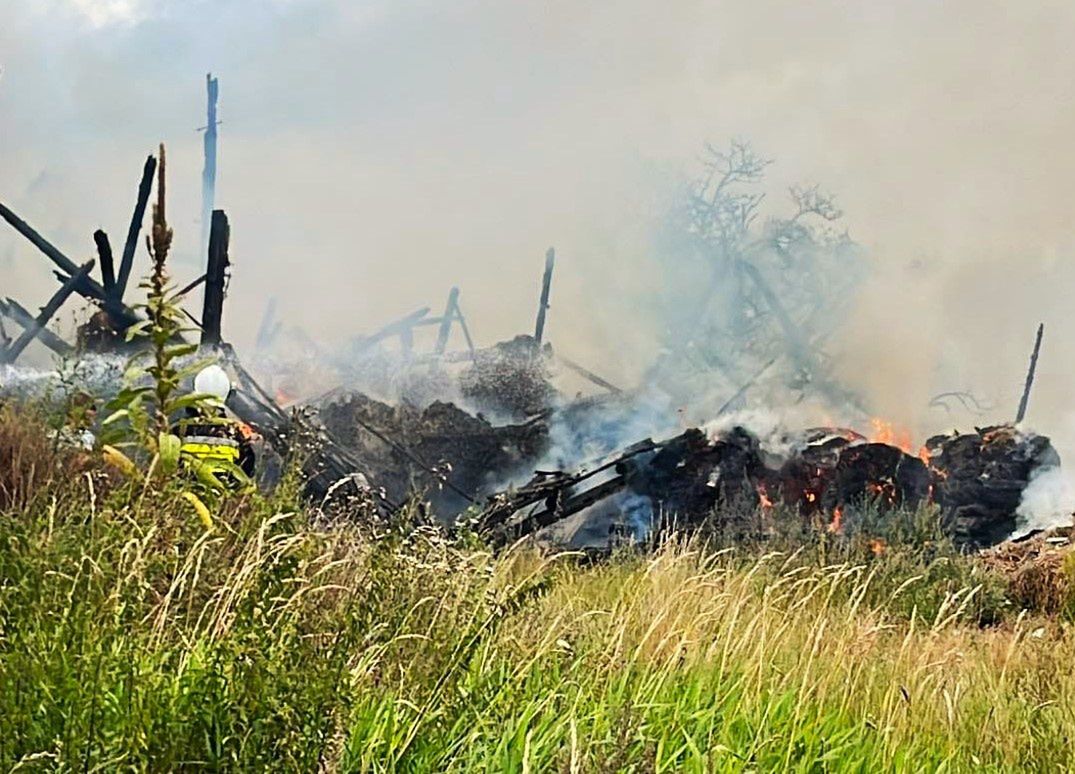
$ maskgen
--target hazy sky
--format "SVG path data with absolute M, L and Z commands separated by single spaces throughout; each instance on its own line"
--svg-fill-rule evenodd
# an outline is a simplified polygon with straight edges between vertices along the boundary
M 100 225 L 121 242 L 144 156 L 161 140 L 167 143 L 180 278 L 195 276 L 205 72 L 221 78 L 220 204 L 232 218 L 235 271 L 225 326 L 230 339 L 249 344 L 268 294 L 281 295 L 284 313 L 323 338 L 362 331 L 421 305 L 439 305 L 451 284 L 459 284 L 474 333 L 485 342 L 531 328 L 544 250 L 554 244 L 560 256 L 548 331 L 559 347 L 626 379 L 645 364 L 652 331 L 631 314 L 637 294 L 661 280 L 646 239 L 671 184 L 693 167 L 703 142 L 744 136 L 774 159 L 771 209 L 790 182 L 817 181 L 837 193 L 853 237 L 867 246 L 879 267 L 840 343 L 847 380 L 871 389 L 881 409 L 914 420 L 933 390 L 970 388 L 1015 406 L 1036 322 L 1048 324 L 1033 417 L 1039 425 L 1075 425 L 1066 403 L 1075 386 L 1068 364 L 1075 361 L 1073 200 L 1075 115 L 1075 5 L 1069 2 L 911 1 L 547 2 L 266 0 L 5 0 L 0 44 L 0 197 L 79 261 L 92 255 L 91 232 Z M 36 307 L 53 288 L 48 265 L 7 227 L 0 229 L 1 289 Z

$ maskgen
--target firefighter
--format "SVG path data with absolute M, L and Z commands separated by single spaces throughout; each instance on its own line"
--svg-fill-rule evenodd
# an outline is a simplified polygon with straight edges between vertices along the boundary
M 178 423 L 177 434 L 181 440 L 180 453 L 186 458 L 203 466 L 226 489 L 244 488 L 255 473 L 255 457 L 251 441 L 252 433 L 247 426 L 228 416 L 224 406 L 232 387 L 226 372 L 219 365 L 210 365 L 200 371 L 194 379 L 194 393 L 207 396 L 201 406 L 188 408 L 186 417 Z M 234 473 L 236 468 L 244 473 L 247 481 L 240 480 Z

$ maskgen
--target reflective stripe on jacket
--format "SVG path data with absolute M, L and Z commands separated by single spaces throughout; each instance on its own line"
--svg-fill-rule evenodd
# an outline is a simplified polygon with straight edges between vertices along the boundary
M 232 438 L 207 436 L 188 436 L 182 439 L 180 452 L 202 459 L 214 459 L 237 463 L 240 456 L 239 444 Z

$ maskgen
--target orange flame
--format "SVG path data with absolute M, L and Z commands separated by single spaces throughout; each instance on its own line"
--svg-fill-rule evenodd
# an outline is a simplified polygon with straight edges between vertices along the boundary
M 885 541 L 879 538 L 875 538 L 870 540 L 868 545 L 870 550 L 874 556 L 881 556 L 885 551 L 887 547 Z
M 912 446 L 912 439 L 910 431 L 905 428 L 898 428 L 891 422 L 875 417 L 870 420 L 873 430 L 870 440 L 877 443 L 882 443 L 899 448 L 906 453 L 910 453 Z
M 829 533 L 839 533 L 842 528 L 842 508 L 838 505 L 833 512 L 833 518 L 827 528 Z
M 759 502 L 762 509 L 768 510 L 774 507 L 774 504 L 768 495 L 764 484 L 758 484 L 757 489 L 757 493 L 759 498 Z

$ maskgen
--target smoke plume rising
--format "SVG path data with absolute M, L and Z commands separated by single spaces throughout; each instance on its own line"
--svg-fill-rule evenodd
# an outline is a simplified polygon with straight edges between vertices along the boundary
M 217 203 L 230 213 L 235 268 L 224 329 L 240 350 L 251 345 L 267 297 L 278 296 L 284 318 L 330 345 L 423 305 L 438 306 L 453 284 L 481 343 L 530 329 L 545 248 L 553 243 L 559 256 L 548 335 L 559 349 L 620 384 L 636 382 L 657 355 L 667 324 L 646 300 L 674 271 L 653 240 L 682 181 L 696 173 L 701 144 L 741 135 L 774 159 L 765 207 L 779 211 L 789 184 L 818 181 L 837 194 L 853 238 L 869 251 L 872 274 L 829 345 L 844 383 L 868 396 L 872 411 L 925 433 L 1013 418 L 1036 323 L 1047 327 L 1029 419 L 1075 461 L 1075 432 L 1070 405 L 1075 334 L 1067 290 L 1075 285 L 1069 182 L 1075 175 L 1073 94 L 1075 6 L 1053 0 L 1019 6 L 995 1 L 821 2 L 534 3 L 302 0 L 8 0 L 0 33 L 0 197 L 78 261 L 92 256 L 91 232 L 102 226 L 118 241 L 125 230 L 142 161 L 160 139 L 168 145 L 177 278 L 196 277 L 205 71 L 220 76 L 222 121 Z M 36 307 L 55 287 L 47 263 L 6 226 L 0 232 L 3 292 Z M 930 406 L 930 397 L 947 390 L 972 392 L 988 416 Z

